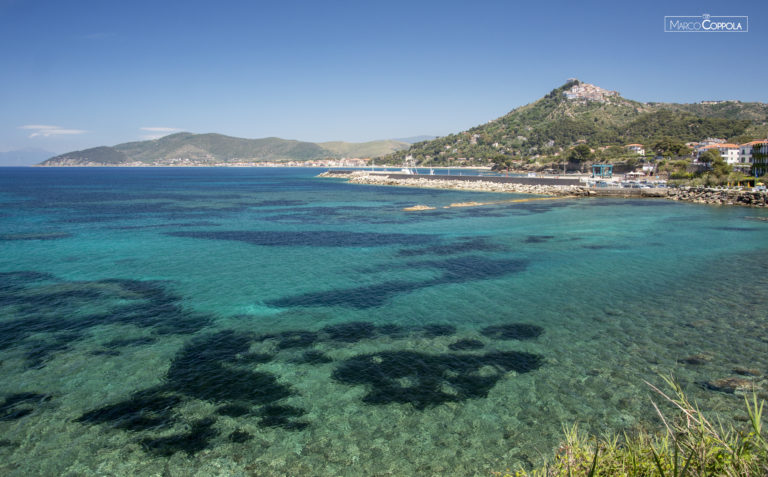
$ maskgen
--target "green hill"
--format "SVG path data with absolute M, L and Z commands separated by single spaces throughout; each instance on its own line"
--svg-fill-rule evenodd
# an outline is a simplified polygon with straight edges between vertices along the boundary
M 47 160 L 40 164 L 45 165 L 74 166 L 84 165 L 88 163 L 95 163 L 107 165 L 116 165 L 128 162 L 128 157 L 122 152 L 110 147 L 101 146 L 99 147 L 63 154 Z
M 339 141 L 318 143 L 319 145 L 340 157 L 378 157 L 400 150 L 406 149 L 411 145 L 405 142 L 396 140 L 381 140 L 361 143 L 352 143 Z
M 555 155 L 583 141 L 592 148 L 633 143 L 647 144 L 664 137 L 685 142 L 702 140 L 707 137 L 717 137 L 734 140 L 764 137 L 768 131 L 768 105 L 763 103 L 721 102 L 710 104 L 641 103 L 624 98 L 616 93 L 574 79 L 532 103 L 520 107 L 501 117 L 463 132 L 415 144 L 407 151 L 398 151 L 383 158 L 385 162 L 400 163 L 408 153 L 420 164 L 484 164 L 500 156 L 527 158 Z
M 103 146 L 64 154 L 44 161 L 41 165 L 48 166 L 111 165 L 183 165 L 190 164 L 199 165 L 241 162 L 271 162 L 304 161 L 323 159 L 335 159 L 347 157 L 373 157 L 383 155 L 410 146 L 406 143 L 390 140 L 361 143 L 331 142 L 321 144 L 276 138 L 252 139 L 237 138 L 218 134 L 195 134 L 185 132 L 174 134 L 153 140 L 124 143 L 111 147 Z

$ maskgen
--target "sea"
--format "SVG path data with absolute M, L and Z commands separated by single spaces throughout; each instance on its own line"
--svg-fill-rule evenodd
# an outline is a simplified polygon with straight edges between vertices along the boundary
M 324 170 L 297 168 L 1 168 L 0 173 L 0 476 L 156 475 L 183 476 L 489 476 L 504 470 L 537 466 L 551 458 L 571 425 L 594 437 L 660 427 L 654 404 L 673 418 L 674 410 L 651 386 L 670 392 L 663 378 L 672 377 L 699 406 L 728 424 L 744 425 L 744 393 L 765 395 L 768 357 L 768 210 L 704 205 L 657 199 L 559 199 L 511 202 L 527 196 L 348 184 L 342 179 L 315 177 Z M 736 390 L 716 384 L 733 376 L 740 384 Z M 467 202 L 495 203 L 476 207 L 450 207 Z M 405 211 L 416 204 L 435 209 Z

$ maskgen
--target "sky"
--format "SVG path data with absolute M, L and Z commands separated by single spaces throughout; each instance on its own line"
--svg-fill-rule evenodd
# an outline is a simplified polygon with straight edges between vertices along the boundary
M 278 137 L 311 141 L 361 141 L 454 133 L 488 121 L 539 98 L 572 77 L 620 92 L 624 97 L 640 101 L 691 102 L 718 98 L 768 102 L 768 1 L 725 1 L 565 2 L 494 0 L 280 1 L 0 0 L 0 152 L 30 147 L 56 153 L 159 137 L 174 132 L 217 133 L 246 138 Z M 748 33 L 663 33 L 664 15 L 748 15 Z

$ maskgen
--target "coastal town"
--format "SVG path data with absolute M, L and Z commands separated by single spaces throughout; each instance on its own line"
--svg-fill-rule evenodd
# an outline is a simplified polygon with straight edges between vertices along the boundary
M 751 141 L 741 144 L 728 143 L 725 139 L 715 138 L 707 138 L 699 142 L 689 142 L 684 145 L 692 150 L 690 157 L 693 164 L 702 164 L 701 157 L 706 151 L 711 150 L 717 151 L 725 162 L 736 170 L 749 173 L 757 172 L 758 176 L 766 174 L 766 155 L 768 151 L 768 139 Z M 627 150 L 640 156 L 646 157 L 646 146 L 639 144 L 629 144 L 625 146 Z

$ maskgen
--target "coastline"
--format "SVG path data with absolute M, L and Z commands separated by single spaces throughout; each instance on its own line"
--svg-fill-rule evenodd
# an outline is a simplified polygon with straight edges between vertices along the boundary
M 471 181 L 430 176 L 403 177 L 399 175 L 370 174 L 366 171 L 327 171 L 316 177 L 345 178 L 352 184 L 441 189 L 540 195 L 564 198 L 599 197 L 628 198 L 658 198 L 702 204 L 717 205 L 727 205 L 768 208 L 768 194 L 764 192 L 756 192 L 734 189 L 681 187 L 683 188 L 655 188 L 635 189 L 597 188 L 571 184 L 557 185 L 550 183 L 530 183 L 496 182 L 480 179 Z

